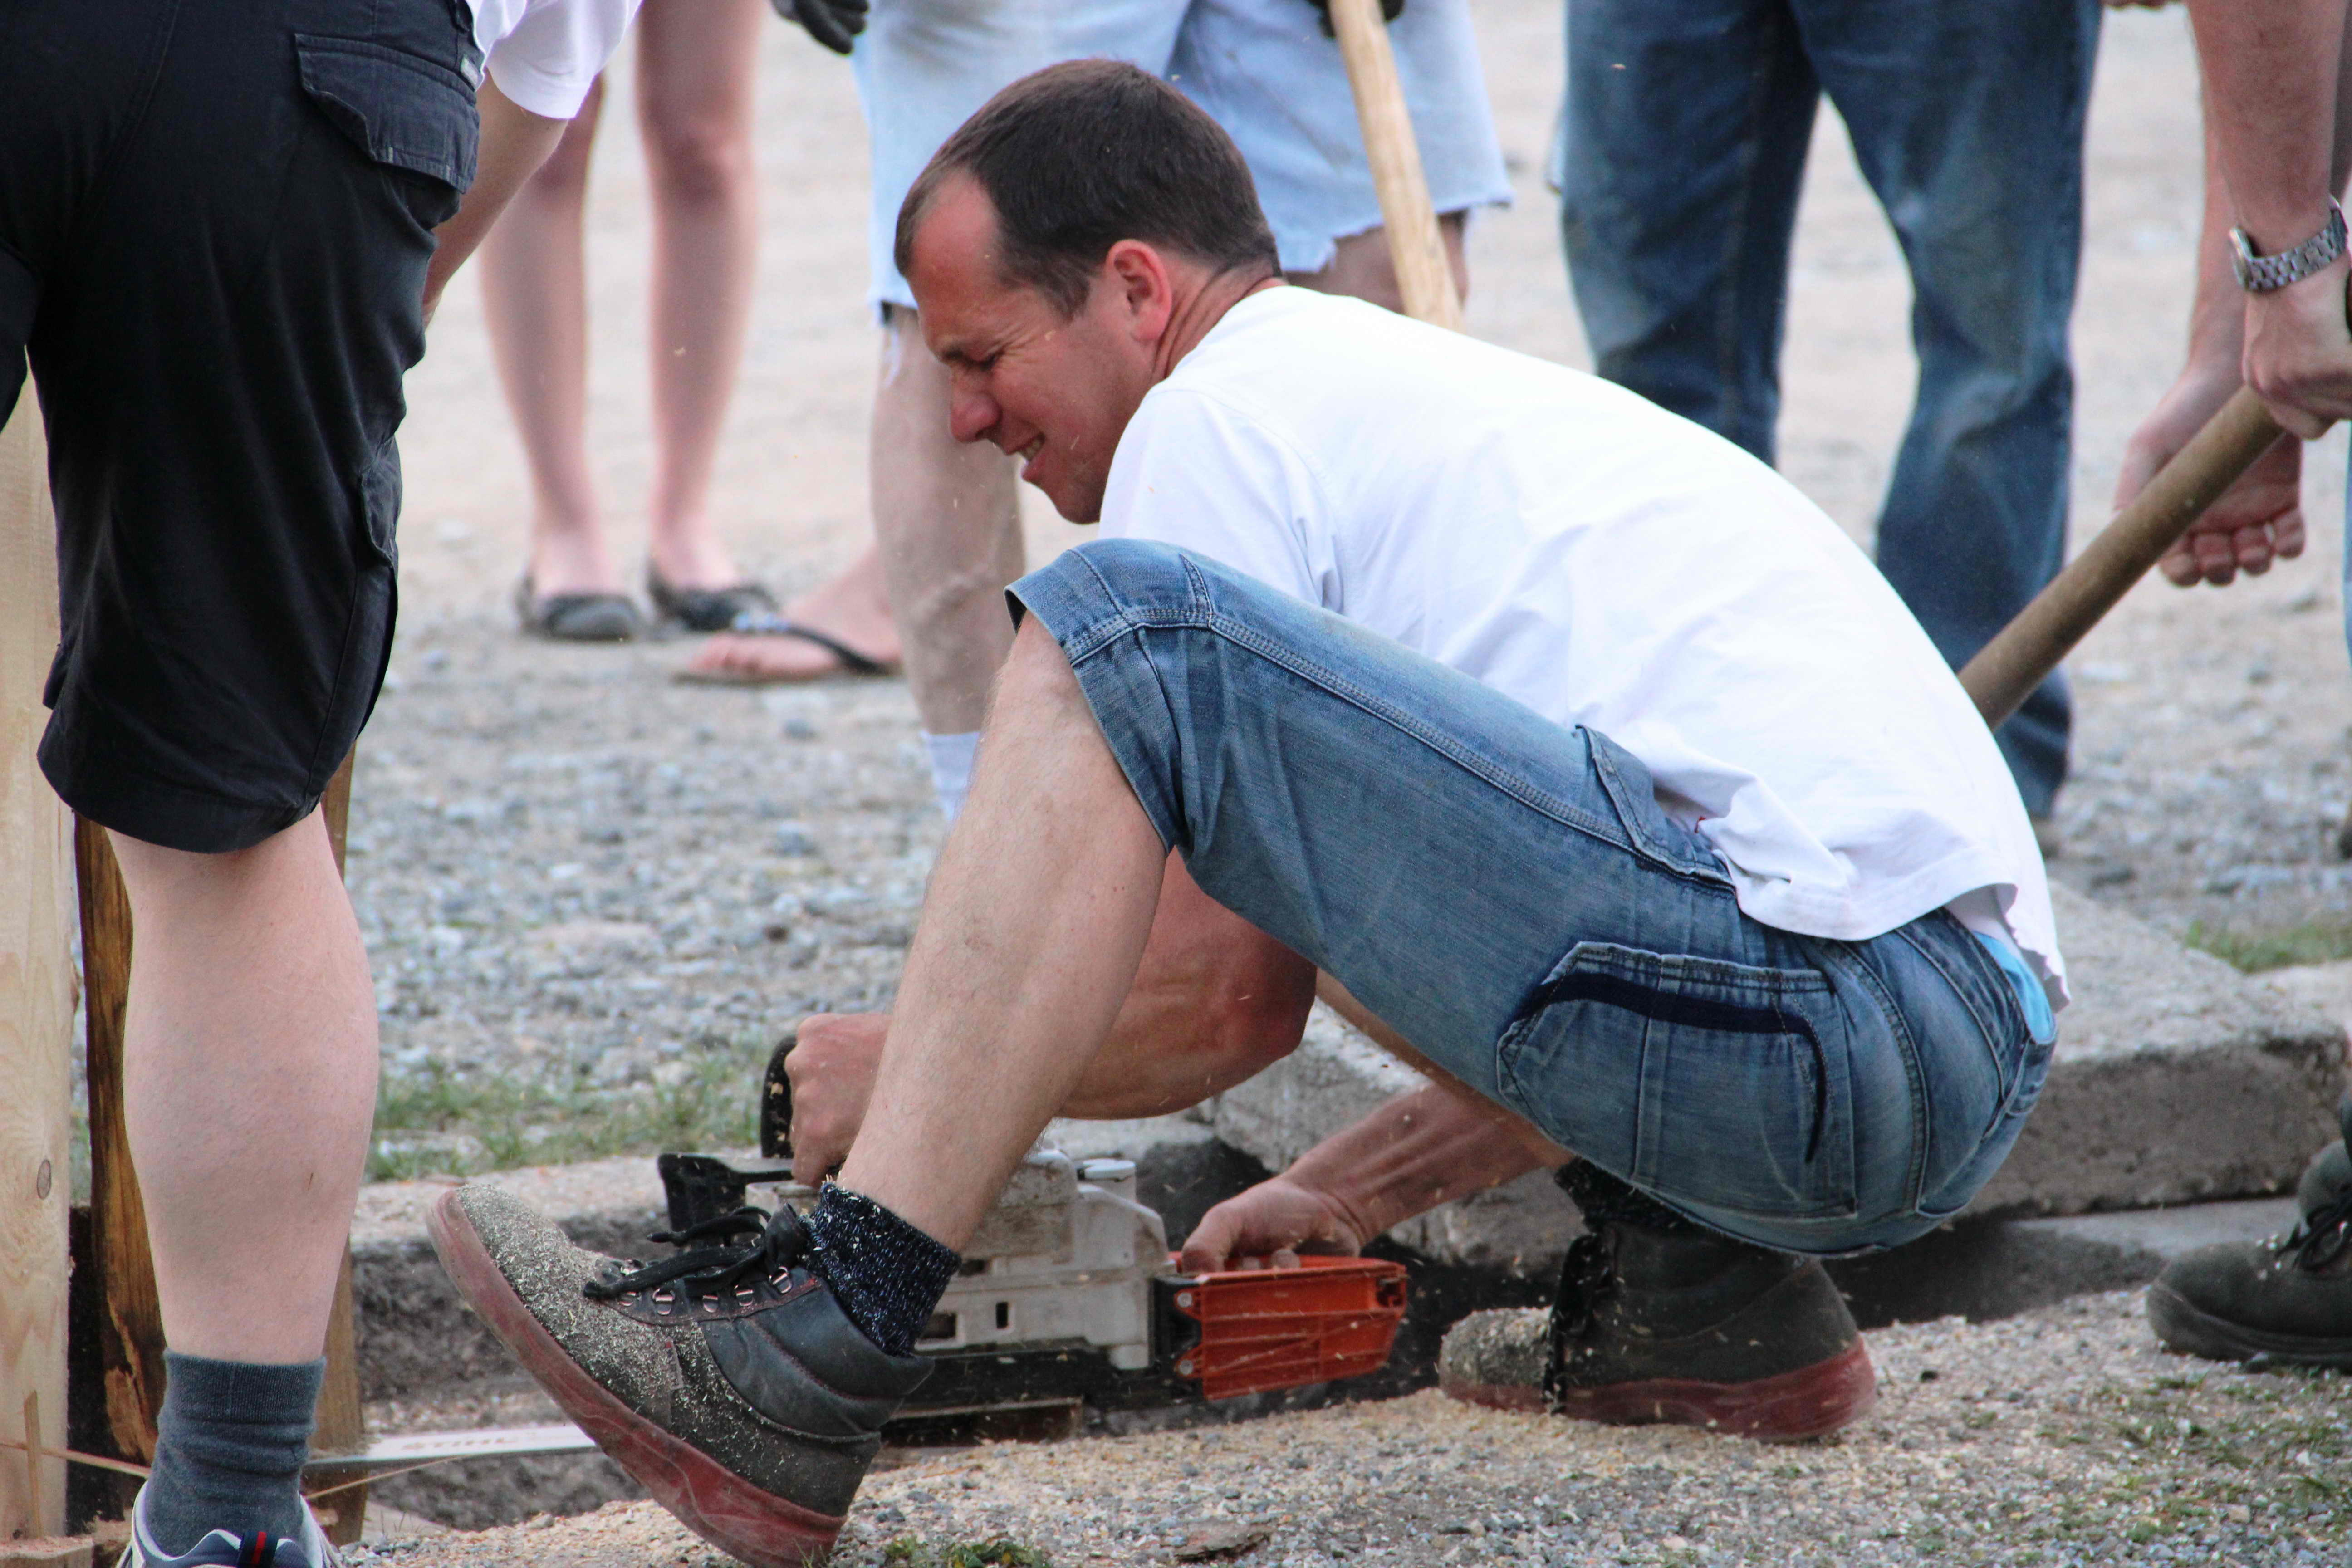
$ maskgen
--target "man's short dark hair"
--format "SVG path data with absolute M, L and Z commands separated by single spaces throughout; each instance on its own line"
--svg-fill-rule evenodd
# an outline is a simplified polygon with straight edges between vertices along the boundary
M 1122 239 L 1137 240 L 1183 255 L 1221 273 L 1250 269 L 1270 276 L 1279 270 L 1276 247 L 1242 154 L 1220 126 L 1178 89 L 1129 64 L 1090 58 L 1059 64 L 1026 76 L 999 92 L 947 140 L 914 182 L 898 216 L 893 256 L 902 275 L 909 267 L 914 229 L 940 187 L 959 174 L 971 175 L 988 196 L 997 216 L 1001 274 L 1007 281 L 1038 290 L 1066 317 L 1080 309 L 1109 248 Z

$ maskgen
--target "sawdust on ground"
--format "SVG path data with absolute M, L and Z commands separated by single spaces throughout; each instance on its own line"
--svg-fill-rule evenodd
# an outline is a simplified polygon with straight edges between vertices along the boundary
M 1823 1444 L 1773 1447 L 1675 1428 L 1613 1429 L 1460 1405 L 1433 1392 L 1213 1428 L 931 1452 L 869 1480 L 835 1554 L 843 1568 L 938 1563 L 953 1545 L 1010 1538 L 1059 1564 L 1158 1563 L 1218 1545 L 1263 1568 L 1368 1563 L 1900 1564 L 2197 1563 L 2315 1565 L 2351 1561 L 2352 1421 L 2341 1373 L 2246 1371 L 2170 1357 L 2154 1347 L 2136 1292 L 2087 1298 L 2000 1323 L 1939 1321 L 1872 1334 L 1882 1392 L 1873 1415 Z M 651 1503 L 621 1503 L 583 1517 L 387 1545 L 355 1560 L 409 1568 L 665 1568 L 729 1563 Z

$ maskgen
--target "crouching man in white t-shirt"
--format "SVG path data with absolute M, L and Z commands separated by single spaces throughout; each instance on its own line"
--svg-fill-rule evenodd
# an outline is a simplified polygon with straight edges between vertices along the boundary
M 436 1220 L 454 1273 L 561 1399 L 566 1390 L 668 1468 L 796 1505 L 775 1526 L 822 1532 L 856 1482 L 852 1455 L 922 1372 L 908 1349 L 1008 1174 L 1055 1113 L 1135 1114 L 1219 1090 L 1290 1045 L 1318 969 L 1376 1031 L 1432 1068 L 1434 1085 L 1335 1138 L 1204 1226 L 1192 1261 L 1360 1243 L 1433 1204 L 1543 1164 L 1560 1165 L 1595 1234 L 1574 1251 L 1555 1314 L 1458 1330 L 1448 1380 L 1465 1396 L 1607 1418 L 1703 1420 L 1772 1436 L 1826 1431 L 1868 1405 L 1869 1360 L 1815 1256 L 1898 1246 L 1962 1208 L 2002 1161 L 2042 1082 L 2063 984 L 2042 874 L 2024 813 L 1994 743 L 1935 649 L 1862 554 L 1796 490 L 1728 443 L 1596 379 L 1281 281 L 1244 164 L 1221 132 L 1177 92 L 1132 68 L 1097 61 L 1056 67 L 1010 87 L 945 144 L 906 201 L 897 241 L 930 347 L 951 373 L 955 434 L 1015 453 L 1064 514 L 1106 532 L 1012 588 L 1021 628 L 997 690 L 970 806 L 945 846 L 855 1141 L 805 1225 L 784 1215 L 648 1268 L 614 1273 L 495 1192 L 461 1189 Z M 1252 972 L 1289 1000 L 1254 1046 L 1226 1031 L 1136 1027 L 1137 1009 L 1175 1019 L 1172 952 L 1205 993 L 1222 968 Z M 654 1351 L 686 1358 L 685 1392 L 642 1386 Z M 796 1116 L 799 1155 L 822 1169 L 831 1150 Z

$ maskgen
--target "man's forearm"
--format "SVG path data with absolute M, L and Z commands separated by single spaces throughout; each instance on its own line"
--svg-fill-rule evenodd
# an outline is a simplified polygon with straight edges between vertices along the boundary
M 526 111 L 505 96 L 485 73 L 478 96 L 481 130 L 476 177 L 456 215 L 436 230 L 436 250 L 428 268 L 425 295 L 426 318 L 429 321 L 451 277 L 484 239 L 507 204 L 553 152 L 570 122 Z
M 1522 1139 L 1513 1126 L 1519 1119 L 1449 1079 L 1391 1100 L 1361 1121 L 1323 1141 L 1284 1172 L 1283 1180 L 1328 1195 L 1359 1235 L 1366 1239 L 1438 1205 L 1572 1158 L 1566 1151 Z
M 2346 23 L 2346 0 L 2188 0 L 2204 72 L 2208 133 L 2215 138 L 2237 219 L 2260 251 L 2269 255 L 2302 241 L 2323 225 L 2333 187 L 2330 164 L 2336 132 L 2337 87 Z

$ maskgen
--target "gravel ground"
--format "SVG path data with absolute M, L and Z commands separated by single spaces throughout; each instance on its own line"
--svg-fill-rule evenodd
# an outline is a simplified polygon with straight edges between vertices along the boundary
M 1434 1393 L 1184 1432 L 914 1455 L 868 1481 L 835 1561 L 847 1568 L 940 1562 L 953 1544 L 1011 1538 L 1058 1563 L 1161 1562 L 1226 1541 L 1254 1563 L 1526 1562 L 1549 1563 L 1995 1564 L 2199 1563 L 2320 1565 L 2352 1562 L 2352 1517 L 2345 1507 L 2352 1430 L 2340 1374 L 2245 1372 L 2170 1358 L 2151 1347 L 2135 1293 L 2095 1297 L 1999 1324 L 1939 1321 L 1874 1334 L 1882 1397 L 1873 1415 L 1823 1444 L 1774 1447 L 1677 1429 L 1612 1429 L 1461 1406 Z M 493 1568 L 555 1563 L 594 1568 L 726 1563 L 649 1502 L 502 1530 L 399 1542 L 354 1558 L 407 1568 Z

